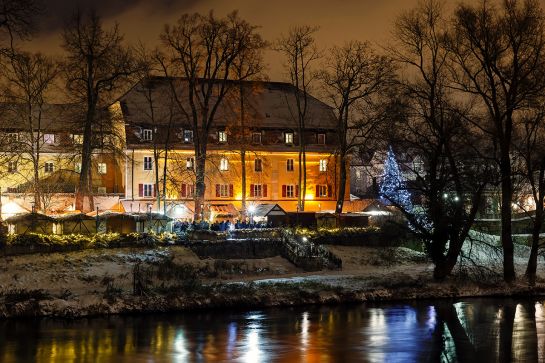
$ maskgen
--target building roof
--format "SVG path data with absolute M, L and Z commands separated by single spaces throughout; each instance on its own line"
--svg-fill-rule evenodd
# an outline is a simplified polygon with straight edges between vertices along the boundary
M 34 107 L 31 119 L 33 123 L 33 130 L 42 130 L 46 132 L 66 132 L 83 127 L 82 119 L 84 112 L 78 104 L 46 104 L 42 106 L 41 117 L 38 118 L 39 110 Z M 26 105 L 17 103 L 0 103 L 0 129 L 16 131 L 28 131 L 27 117 L 24 110 Z
M 153 77 L 142 80 L 118 100 L 123 119 L 128 127 L 127 134 L 128 144 L 137 143 L 139 138 L 132 134 L 138 133 L 138 128 L 153 128 L 161 125 L 160 129 L 170 125 L 172 133 L 179 133 L 184 129 L 191 129 L 192 122 L 187 89 L 183 86 L 188 82 L 181 78 Z M 289 129 L 297 131 L 295 87 L 290 84 L 279 82 L 251 81 L 228 82 L 233 91 L 229 92 L 217 110 L 213 126 L 215 128 L 227 128 L 234 125 L 239 126 L 239 116 L 238 86 L 242 84 L 245 94 L 245 126 L 250 128 L 284 130 Z M 313 96 L 309 96 L 308 113 L 306 124 L 306 130 L 336 131 L 336 122 L 332 108 Z M 187 114 L 180 110 L 174 98 L 173 87 L 177 97 L 187 110 Z

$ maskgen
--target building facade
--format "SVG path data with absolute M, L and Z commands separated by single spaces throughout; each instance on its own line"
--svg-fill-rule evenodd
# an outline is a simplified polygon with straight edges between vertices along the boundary
M 274 82 L 241 82 L 234 90 L 244 89 L 245 119 L 241 126 L 239 96 L 227 97 L 221 104 L 207 139 L 205 209 L 212 213 L 220 206 L 230 205 L 237 210 L 241 209 L 244 194 L 247 205 L 266 203 L 279 204 L 285 211 L 297 211 L 299 192 L 299 135 L 294 117 L 295 107 L 294 90 L 290 84 Z M 155 78 L 148 82 L 142 81 L 112 105 L 122 117 L 126 129 L 125 176 L 125 209 L 162 209 L 157 205 L 162 204 L 166 212 L 175 205 L 183 205 L 189 215 L 194 210 L 195 176 L 194 129 L 191 118 L 179 111 L 179 107 L 170 95 L 169 79 Z M 311 96 L 308 105 L 308 118 L 303 137 L 306 147 L 306 168 L 305 211 L 331 211 L 335 209 L 338 186 L 338 163 L 335 153 L 337 146 L 336 122 L 331 108 Z M 243 164 L 246 170 L 245 190 L 243 190 Z M 176 84 L 183 89 L 184 82 Z

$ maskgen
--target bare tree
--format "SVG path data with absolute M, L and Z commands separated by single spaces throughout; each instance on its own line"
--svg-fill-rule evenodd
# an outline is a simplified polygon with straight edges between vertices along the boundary
M 99 121 L 99 108 L 103 107 L 110 101 L 113 92 L 119 92 L 120 88 L 129 80 L 135 69 L 135 63 L 130 49 L 123 45 L 123 38 L 120 33 L 117 25 L 108 30 L 104 29 L 100 18 L 93 11 L 85 15 L 77 12 L 66 27 L 63 34 L 63 47 L 67 54 L 63 65 L 68 90 L 78 102 L 82 104 L 85 112 L 85 120 L 83 124 L 83 139 L 81 157 L 81 170 L 78 187 L 76 193 L 76 209 L 83 210 L 85 197 L 89 198 L 89 206 L 93 208 L 91 195 L 92 189 L 91 183 L 92 159 L 94 140 L 94 135 L 97 130 L 96 126 Z
M 516 277 L 513 259 L 514 250 L 511 229 L 513 190 L 511 152 L 514 122 L 529 101 L 543 93 L 545 89 L 544 77 L 545 47 L 543 14 L 538 2 L 534 0 L 512 0 L 504 1 L 497 7 L 489 1 L 483 0 L 477 5 L 460 4 L 455 13 L 454 20 L 454 33 L 450 45 L 452 58 L 456 65 L 453 70 L 457 88 L 476 103 L 475 110 L 482 113 L 475 125 L 491 138 L 497 146 L 497 157 L 501 179 L 501 238 L 504 256 L 504 280 L 511 283 Z
M 214 124 L 218 109 L 233 86 L 233 78 L 237 76 L 234 69 L 236 60 L 255 45 L 256 27 L 239 18 L 237 12 L 233 12 L 224 18 L 217 18 L 211 12 L 207 15 L 195 14 L 184 14 L 174 26 L 167 25 L 162 33 L 161 38 L 170 62 L 163 62 L 163 70 L 166 76 L 178 76 L 182 79 L 172 79 L 171 83 L 180 114 L 190 123 L 193 136 L 195 155 L 196 189 L 195 198 L 195 219 L 202 218 L 205 192 L 205 170 L 208 146 L 208 138 Z
M 241 187 L 242 189 L 241 212 L 244 217 L 246 213 L 246 192 L 247 180 L 246 157 L 247 147 L 251 142 L 251 135 L 248 127 L 256 122 L 248 124 L 247 107 L 248 89 L 251 92 L 261 92 L 253 87 L 245 87 L 243 81 L 258 78 L 262 75 L 264 66 L 262 53 L 267 44 L 259 34 L 255 34 L 250 40 L 251 43 L 234 59 L 234 77 L 238 82 L 238 93 L 235 98 L 238 99 L 238 125 L 233 125 L 232 130 L 235 137 L 235 141 L 239 146 L 239 151 L 241 163 Z
M 58 67 L 52 59 L 40 54 L 33 54 L 22 52 L 15 52 L 10 55 L 8 64 L 3 73 L 6 82 L 5 99 L 15 125 L 24 125 L 25 132 L 19 135 L 13 146 L 17 151 L 17 160 L 14 160 L 16 166 L 19 161 L 23 165 L 30 161 L 32 168 L 32 177 L 30 178 L 35 206 L 39 211 L 41 203 L 40 171 L 42 167 L 40 156 L 44 143 L 42 118 L 46 104 L 46 94 L 51 88 L 58 74 Z
M 514 154 L 518 162 L 514 165 L 515 176 L 522 176 L 522 193 L 524 200 L 529 196 L 533 202 L 532 204 L 535 208 L 533 216 L 531 211 L 526 211 L 529 216 L 532 220 L 532 234 L 531 251 L 526 271 L 526 277 L 531 285 L 535 283 L 537 268 L 537 262 L 540 240 L 540 235 L 545 215 L 545 110 L 542 105 L 542 99 L 539 99 L 534 109 L 528 111 L 524 117 L 515 124 L 516 128 L 513 142 Z M 524 206 L 527 201 L 526 199 L 519 205 Z
M 36 17 L 42 13 L 42 7 L 40 2 L 35 0 L 0 0 L 0 39 L 7 43 L 0 48 L 3 53 L 10 52 L 15 48 L 14 43 L 17 38 L 22 39 L 27 39 L 31 34 L 34 29 L 34 21 Z
M 398 84 L 402 104 L 400 117 L 392 120 L 390 128 L 394 140 L 408 153 L 420 156 L 425 164 L 421 171 L 409 164 L 404 166 L 417 176 L 411 190 L 422 197 L 421 207 L 410 210 L 402 210 L 417 234 L 424 240 L 427 251 L 435 265 L 434 278 L 443 279 L 450 274 L 456 263 L 474 220 L 486 185 L 488 171 L 477 142 L 480 135 L 471 124 L 465 122 L 461 116 L 463 108 L 455 103 L 453 93 L 450 89 L 448 64 L 449 52 L 447 47 L 448 33 L 442 7 L 437 0 L 428 0 L 398 18 L 395 25 L 394 35 L 397 40 L 397 46 L 391 48 L 392 55 L 407 74 Z
M 287 35 L 282 35 L 273 48 L 285 56 L 285 68 L 288 74 L 289 79 L 294 88 L 294 95 L 296 103 L 296 108 L 294 117 L 297 123 L 299 153 L 298 184 L 299 191 L 298 196 L 298 210 L 304 211 L 307 178 L 306 169 L 306 144 L 305 135 L 308 112 L 309 91 L 311 90 L 311 84 L 315 77 L 312 70 L 313 64 L 321 57 L 315 42 L 314 35 L 320 28 L 311 26 L 298 26 L 290 28 Z
M 337 195 L 336 213 L 342 213 L 346 190 L 349 156 L 354 150 L 366 144 L 382 118 L 382 114 L 375 112 L 384 109 L 378 102 L 383 101 L 381 96 L 387 94 L 388 89 L 393 83 L 395 76 L 395 72 L 392 60 L 385 56 L 378 55 L 366 42 L 352 41 L 341 47 L 332 47 L 327 58 L 325 70 L 320 73 L 326 94 L 334 106 L 337 120 L 337 134 L 339 146 L 337 152 L 339 159 L 339 187 Z

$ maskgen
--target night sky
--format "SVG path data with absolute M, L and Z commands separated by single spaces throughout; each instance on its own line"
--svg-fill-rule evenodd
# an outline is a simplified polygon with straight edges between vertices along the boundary
M 128 43 L 135 43 L 140 40 L 151 47 L 158 41 L 158 36 L 165 23 L 174 23 L 183 12 L 207 12 L 212 9 L 220 16 L 238 8 L 241 16 L 253 24 L 261 26 L 261 34 L 270 41 L 275 39 L 291 25 L 318 25 L 322 28 L 316 36 L 320 47 L 329 47 L 352 39 L 367 40 L 383 45 L 389 39 L 395 17 L 403 11 L 416 5 L 417 0 L 343 0 L 339 1 L 325 0 L 147 0 L 46 0 L 47 13 L 41 21 L 39 33 L 27 48 L 54 55 L 60 52 L 60 32 L 67 18 L 74 10 L 77 3 L 82 8 L 93 6 L 104 19 L 107 26 L 117 21 Z M 281 65 L 274 52 L 267 52 L 266 61 L 269 65 L 268 73 L 272 80 L 283 80 Z
M 93 6 L 105 21 L 106 25 L 110 25 L 117 21 L 128 43 L 135 43 L 140 40 L 151 47 L 157 43 L 159 34 L 165 23 L 174 23 L 183 12 L 207 12 L 212 9 L 218 15 L 224 15 L 233 10 L 238 9 L 241 16 L 251 23 L 262 27 L 260 31 L 264 38 L 270 41 L 274 40 L 291 25 L 320 25 L 320 30 L 316 35 L 320 47 L 329 47 L 352 39 L 365 40 L 382 44 L 389 38 L 393 21 L 403 10 L 414 6 L 418 0 L 344 0 L 340 1 L 314 0 L 169 0 L 78 0 L 46 0 L 47 12 L 40 21 L 38 33 L 33 40 L 26 48 L 54 55 L 60 53 L 60 32 L 66 20 L 74 10 L 77 4 L 82 8 Z M 269 66 L 267 72 L 272 80 L 283 80 L 282 68 L 277 55 L 270 51 L 266 55 L 266 61 Z

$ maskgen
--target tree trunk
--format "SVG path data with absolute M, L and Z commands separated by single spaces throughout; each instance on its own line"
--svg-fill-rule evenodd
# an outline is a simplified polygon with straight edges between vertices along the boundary
M 76 209 L 84 212 L 84 197 L 90 197 L 90 174 L 92 151 L 92 126 L 94 121 L 95 107 L 93 103 L 89 102 L 84 128 L 81 161 L 81 169 L 78 187 L 76 194 Z M 92 204 L 91 199 L 89 204 Z
M 537 267 L 538 251 L 539 247 L 540 233 L 543 221 L 543 207 L 536 203 L 536 213 L 533 225 L 531 251 L 525 275 L 530 285 L 534 285 L 536 279 Z
M 206 145 L 202 145 L 195 148 L 196 153 L 195 157 L 196 169 L 196 184 L 195 197 L 194 220 L 200 220 L 204 219 L 204 212 L 205 190 L 205 175 L 206 153 Z
M 502 177 L 501 186 L 501 190 L 502 194 L 501 199 L 502 203 L 501 208 L 501 241 L 503 249 L 503 256 L 504 280 L 509 283 L 514 281 L 516 279 L 516 275 L 514 267 L 514 248 L 512 238 L 512 225 L 511 227 L 512 216 L 511 206 L 512 198 L 511 162 L 510 161 L 509 150 L 503 150 L 500 165 L 500 172 Z
M 243 146 L 241 150 L 241 186 L 242 190 L 241 197 L 241 213 L 243 218 L 247 217 L 246 216 L 246 162 L 246 153 Z
M 345 197 L 346 189 L 347 169 L 346 156 L 344 154 L 340 156 L 339 179 L 339 187 L 338 191 L 336 209 L 336 213 L 342 213 L 344 202 Z

